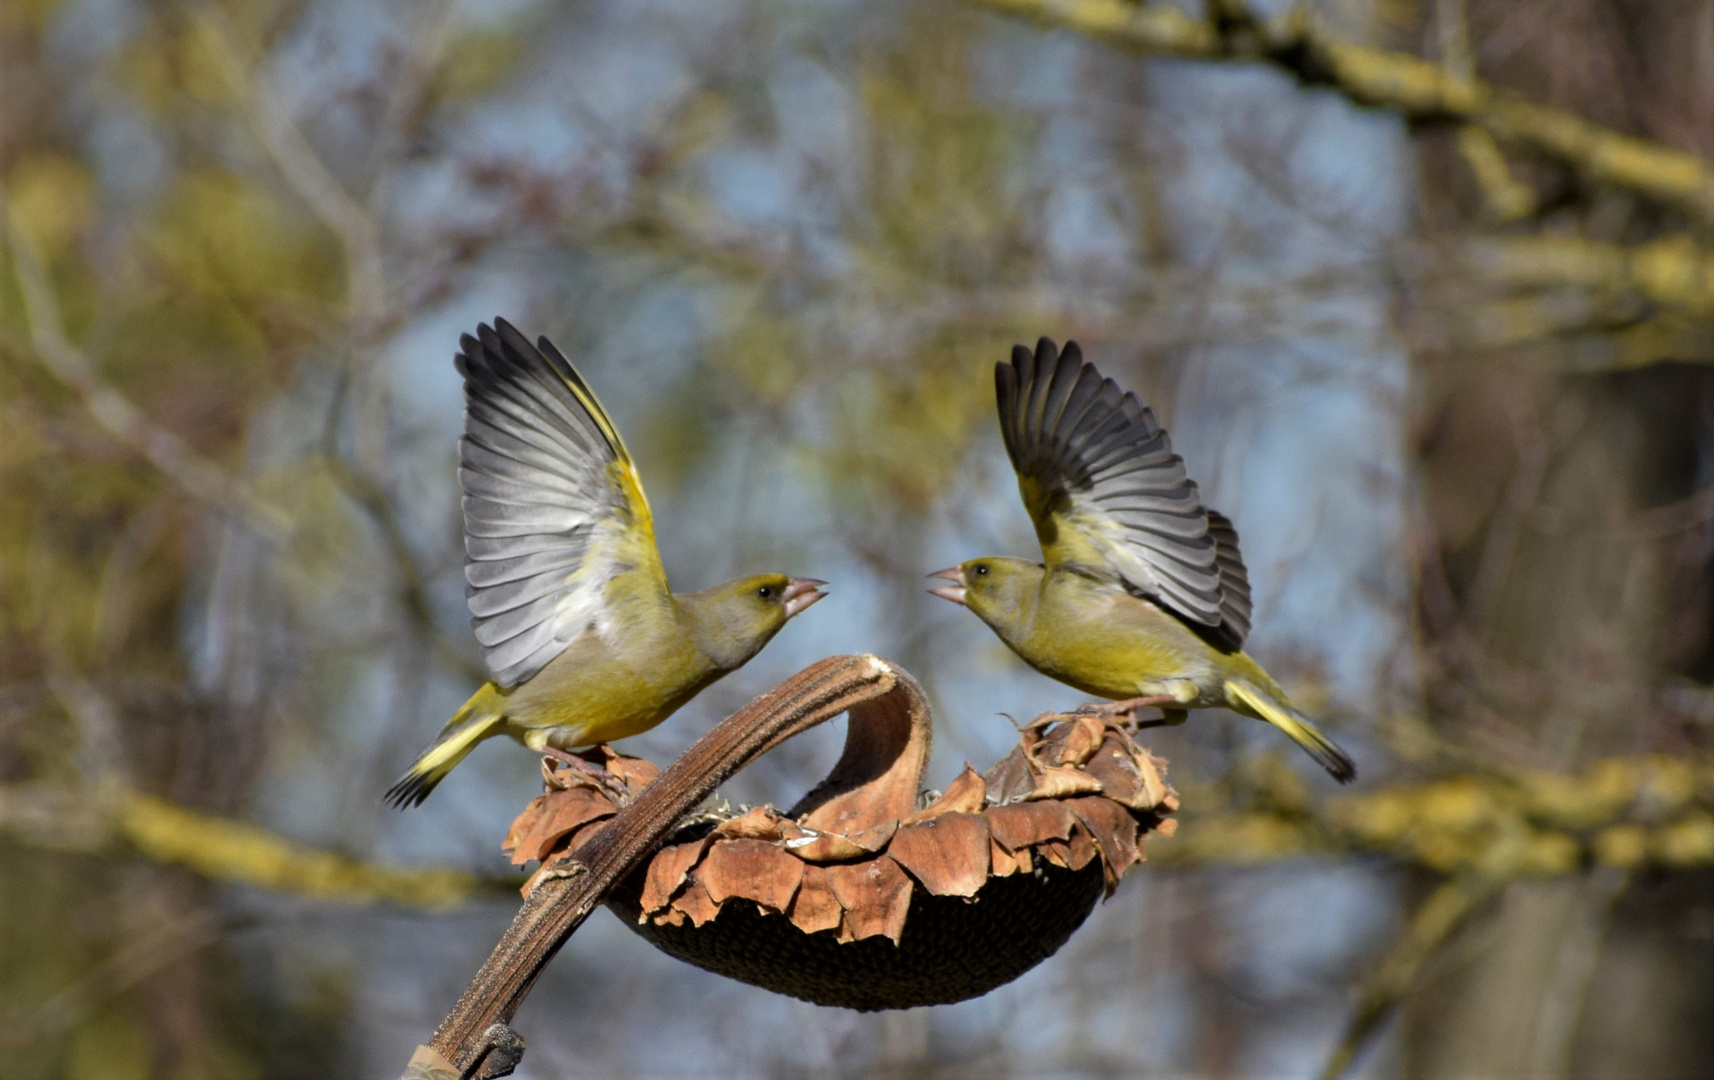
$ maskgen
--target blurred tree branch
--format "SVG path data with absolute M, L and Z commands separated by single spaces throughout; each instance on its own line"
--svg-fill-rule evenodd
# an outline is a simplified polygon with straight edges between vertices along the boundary
M 1532 188 L 1514 177 L 1491 132 L 1475 124 L 1467 124 L 1458 130 L 1457 147 L 1481 192 L 1488 215 L 1497 222 L 1504 223 L 1530 217 L 1538 208 L 1538 201 Z M 1438 25 L 1442 63 L 1454 78 L 1469 80 L 1476 78 L 1475 61 L 1470 39 L 1467 0 L 1438 0 L 1434 18 Z
M 451 868 L 386 868 L 292 841 L 260 827 L 181 806 L 113 782 L 82 790 L 38 782 L 0 786 L 0 829 L 17 841 L 52 850 L 99 852 L 118 840 L 149 861 L 183 867 L 212 880 L 235 883 L 306 898 L 353 904 L 382 903 L 438 911 L 517 888 L 513 877 L 484 877 Z
M 1273 758 L 1265 759 L 1248 792 L 1249 807 L 1198 812 L 1197 807 L 1232 803 L 1216 786 L 1187 787 L 1185 825 L 1172 841 L 1150 847 L 1150 862 L 1162 868 L 1263 865 L 1295 858 L 1370 854 L 1446 876 L 1477 874 L 1497 882 L 1579 875 L 1592 866 L 1669 872 L 1714 867 L 1714 760 L 1638 756 L 1606 758 L 1576 777 L 1542 772 L 1470 771 L 1423 783 L 1404 783 L 1313 802 L 1301 778 Z M 51 849 L 91 850 L 119 836 L 147 859 L 187 867 L 205 876 L 293 894 L 352 902 L 385 902 L 443 908 L 513 883 L 452 870 L 385 869 L 284 839 L 260 827 L 189 809 L 111 782 L 83 791 L 43 783 L 0 785 L 0 827 L 22 842 Z
M 104 428 L 138 452 L 191 495 L 228 514 L 267 542 L 280 547 L 288 541 L 295 527 L 291 515 L 199 455 L 180 438 L 150 421 L 129 399 L 100 378 L 93 361 L 68 338 L 57 299 L 32 239 L 0 210 L 0 224 L 10 251 L 32 345 L 39 360 L 61 383 L 78 394 L 87 409 Z
M 280 104 L 280 94 L 259 82 L 231 23 L 217 7 L 209 5 L 201 9 L 195 23 L 209 45 L 208 51 L 238 99 L 261 144 L 292 188 L 340 241 L 345 257 L 350 315 L 357 327 L 368 327 L 380 318 L 387 302 L 379 228 L 374 218 L 347 192 L 318 156 Z
M 1438 886 L 1416 910 L 1375 973 L 1363 989 L 1355 1011 L 1339 1044 L 1335 1047 L 1322 1071 L 1322 1080 L 1335 1080 L 1349 1068 L 1356 1056 L 1398 1004 L 1411 992 L 1424 965 L 1453 935 L 1482 903 L 1496 894 L 1503 883 L 1478 872 L 1455 875 Z
M 1260 762 L 1249 796 L 1255 808 L 1199 816 L 1194 807 L 1207 804 L 1191 789 L 1185 800 L 1185 823 L 1172 843 L 1151 847 L 1150 859 L 1159 865 L 1263 864 L 1294 856 L 1374 854 L 1436 874 L 1441 881 L 1413 913 L 1362 990 L 1347 1028 L 1322 1071 L 1324 1080 L 1341 1076 L 1398 1005 L 1415 990 L 1424 967 L 1487 900 L 1515 881 L 1586 876 L 1599 868 L 1617 876 L 1609 901 L 1635 871 L 1670 872 L 1714 867 L 1714 760 L 1642 756 L 1601 759 L 1578 776 L 1538 771 L 1480 770 L 1312 803 L 1300 778 L 1272 757 Z
M 1565 363 L 1578 372 L 1616 371 L 1666 361 L 1713 363 L 1714 357 L 1714 254 L 1680 233 L 1639 244 L 1604 243 L 1575 237 L 1546 235 L 1466 238 L 1441 251 L 1424 246 L 1414 258 L 1411 274 L 1421 288 L 1435 297 L 1418 329 L 1457 347 L 1494 350 L 1534 342 L 1557 340 L 1573 345 Z
M 379 485 L 350 466 L 331 446 L 323 456 L 323 460 L 335 482 L 374 522 L 391 557 L 398 580 L 399 599 L 410 621 L 430 644 L 439 660 L 478 685 L 488 681 L 489 675 L 484 666 L 458 647 L 440 628 L 431 610 L 425 576 L 407 539 L 399 516 Z
M 100 1004 L 197 951 L 217 942 L 224 923 L 210 911 L 199 909 L 161 923 L 132 938 L 74 982 L 46 998 L 23 1023 L 14 1023 L 1 1042 L 24 1044 L 68 1031 L 84 1020 Z
M 1460 262 L 1490 283 L 1517 288 L 1538 288 L 1562 285 L 1582 286 L 1608 293 L 1633 292 L 1656 304 L 1678 308 L 1688 315 L 1714 316 L 1714 252 L 1697 246 L 1687 235 L 1673 235 L 1638 245 L 1603 244 L 1573 237 L 1551 236 L 1472 239 L 1460 248 Z
M 1473 770 L 1421 783 L 1402 783 L 1313 803 L 1297 774 L 1267 758 L 1251 794 L 1252 808 L 1201 815 L 1194 808 L 1227 802 L 1215 791 L 1185 790 L 1185 824 L 1175 839 L 1149 855 L 1159 865 L 1263 864 L 1286 858 L 1322 854 L 1375 854 L 1442 875 L 1479 872 L 1498 881 L 1579 874 L 1591 866 L 1668 871 L 1714 866 L 1714 760 L 1656 756 L 1625 756 L 1598 760 L 1577 777 L 1541 771 Z
M 1304 5 L 1295 4 L 1280 19 L 1264 19 L 1243 0 L 1223 0 L 1209 5 L 1215 14 L 1201 21 L 1169 7 L 1112 0 L 975 0 L 984 7 L 1028 18 L 1046 26 L 1064 28 L 1137 52 L 1210 60 L 1265 61 L 1282 68 L 1307 85 L 1328 85 L 1358 104 L 1391 110 L 1413 121 L 1465 121 L 1501 141 L 1516 143 L 1570 167 L 1587 181 L 1620 186 L 1682 211 L 1703 224 L 1714 225 L 1714 166 L 1694 154 L 1604 128 L 1575 114 L 1531 103 L 1515 94 L 1409 54 L 1375 49 L 1338 40 L 1310 18 Z

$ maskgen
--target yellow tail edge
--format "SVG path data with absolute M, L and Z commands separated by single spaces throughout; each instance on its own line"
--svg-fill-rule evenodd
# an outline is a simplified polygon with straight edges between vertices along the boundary
M 1353 761 L 1337 744 L 1300 713 L 1247 683 L 1229 679 L 1224 686 L 1229 698 L 1236 699 L 1288 736 L 1340 783 L 1348 783 L 1356 777 L 1356 769 Z
M 446 775 L 469 754 L 479 742 L 493 733 L 492 728 L 504 715 L 505 698 L 492 682 L 479 689 L 448 721 L 434 743 L 424 751 L 386 793 L 384 800 L 388 805 L 403 809 L 420 805 Z

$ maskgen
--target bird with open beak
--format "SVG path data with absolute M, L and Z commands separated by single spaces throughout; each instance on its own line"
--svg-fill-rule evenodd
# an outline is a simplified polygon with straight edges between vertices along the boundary
M 1222 707 L 1278 727 L 1341 783 L 1355 778 L 1355 767 L 1348 755 L 1295 708 L 1275 680 L 1241 648 L 1250 627 L 1251 594 L 1235 528 L 1225 516 L 1205 506 L 1153 411 L 1084 362 L 1075 342 L 1061 351 L 1045 337 L 1034 351 L 1016 345 L 1010 362 L 995 366 L 1001 432 L 1043 552 L 1043 563 L 1008 557 L 978 557 L 930 576 L 950 582 L 928 591 L 971 610 L 1032 668 L 1087 693 L 1116 702 L 1104 710 L 1121 714 L 1147 705 L 1162 708 L 1165 723 L 1182 723 L 1190 709 Z
M 465 531 L 467 602 L 491 680 L 474 694 L 387 793 L 390 804 L 417 806 L 480 741 L 507 734 L 534 751 L 563 759 L 570 750 L 637 734 L 661 723 L 710 684 L 751 660 L 788 621 L 823 598 L 823 581 L 771 573 L 739 578 L 688 595 L 671 592 L 659 555 L 649 509 L 634 462 L 610 419 L 576 370 L 545 337 L 533 345 L 505 320 L 462 338 L 459 358 L 466 404 L 459 470 Z

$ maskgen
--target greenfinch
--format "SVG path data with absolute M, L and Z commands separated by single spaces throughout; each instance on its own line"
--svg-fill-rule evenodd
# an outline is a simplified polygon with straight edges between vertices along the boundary
M 1044 337 L 1034 352 L 1016 345 L 1010 362 L 995 365 L 998 409 L 1003 438 L 1043 552 L 1044 563 L 998 556 L 973 559 L 930 576 L 953 582 L 929 590 L 974 612 L 1023 660 L 1042 674 L 1116 703 L 1102 710 L 1121 714 L 1149 704 L 1163 709 L 1164 723 L 1182 723 L 1189 709 L 1222 707 L 1278 727 L 1341 783 L 1356 776 L 1352 759 L 1296 709 L 1274 679 L 1241 648 L 1250 627 L 1251 594 L 1236 532 L 1228 518 L 1206 507 L 1153 411 L 1084 361 L 1075 342 L 1062 351 Z
M 388 792 L 386 801 L 401 808 L 419 804 L 479 742 L 497 735 L 511 736 L 535 752 L 564 759 L 565 751 L 641 733 L 657 725 L 713 682 L 746 663 L 793 617 L 823 598 L 822 581 L 773 573 L 732 580 L 695 593 L 674 594 L 668 586 L 638 472 L 615 427 L 577 371 L 545 336 L 534 346 L 505 320 L 461 338 L 465 409 L 459 471 L 465 536 L 467 601 L 490 680 L 472 696 Z

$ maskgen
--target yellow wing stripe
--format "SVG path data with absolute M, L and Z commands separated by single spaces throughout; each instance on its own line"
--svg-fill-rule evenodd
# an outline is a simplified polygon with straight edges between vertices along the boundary
M 572 377 L 567 378 L 563 372 L 556 372 L 593 421 L 614 451 L 616 458 L 608 476 L 623 496 L 628 513 L 625 544 L 634 548 L 633 563 L 639 565 L 646 565 L 654 571 L 652 575 L 664 583 L 665 577 L 658 555 L 658 545 L 653 529 L 652 512 L 636 466 L 617 428 L 594 393 L 572 369 Z
M 577 378 L 568 379 L 561 373 L 560 378 L 597 425 L 601 432 L 620 460 L 629 463 L 631 458 L 621 436 L 605 410 L 592 391 Z

